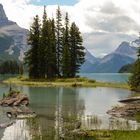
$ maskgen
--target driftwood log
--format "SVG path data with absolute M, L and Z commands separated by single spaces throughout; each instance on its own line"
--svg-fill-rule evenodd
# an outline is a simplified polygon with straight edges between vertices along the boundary
M 133 102 L 131 103 L 136 102 L 140 102 L 140 96 L 136 97 L 134 97 L 128 98 L 124 100 L 120 100 L 119 102 L 124 103 L 129 103 Z

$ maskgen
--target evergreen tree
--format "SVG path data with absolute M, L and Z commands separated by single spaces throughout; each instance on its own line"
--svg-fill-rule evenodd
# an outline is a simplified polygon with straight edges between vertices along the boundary
M 63 77 L 70 77 L 70 73 L 71 71 L 70 70 L 71 62 L 70 47 L 70 42 L 69 27 L 69 22 L 68 13 L 66 13 L 65 22 L 65 27 L 63 33 L 63 57 L 62 61 L 63 59 L 62 64 Z
M 44 5 L 44 11 L 42 23 L 41 34 L 40 40 L 39 55 L 39 68 L 40 68 L 39 70 L 40 74 L 40 78 L 45 78 L 46 74 L 47 62 L 47 56 L 48 52 L 47 54 L 48 42 L 48 22 L 47 17 L 46 8 Z
M 28 43 L 31 47 L 27 53 L 26 54 L 25 58 L 25 62 L 28 66 L 29 70 L 29 77 L 32 78 L 40 78 L 40 76 L 39 69 L 40 71 L 39 64 L 39 55 L 40 39 L 40 21 L 38 15 L 35 16 L 37 17 L 35 17 L 32 25 L 30 29 L 29 40 L 28 38 Z
M 56 21 L 53 19 L 49 19 L 47 18 L 46 7 L 44 7 L 44 11 L 42 23 L 42 27 L 40 24 L 39 17 L 37 16 L 35 17 L 32 25 L 30 29 L 29 39 L 28 42 L 31 47 L 27 53 L 26 52 L 25 62 L 27 63 L 29 70 L 29 77 L 34 79 L 35 78 L 43 78 L 41 79 L 47 78 L 52 79 L 50 78 L 61 77 L 63 73 L 63 77 L 67 78 L 68 77 L 75 77 L 84 61 L 84 55 L 85 57 L 84 48 L 82 45 L 83 42 L 81 34 L 78 27 L 77 27 L 75 23 L 72 23 L 71 27 L 69 29 L 69 22 L 68 13 L 66 13 L 65 21 L 65 25 L 63 28 L 62 23 L 62 17 L 60 9 L 60 7 L 58 7 L 56 14 Z
M 58 8 L 56 12 L 56 50 L 57 64 L 57 70 L 58 76 L 61 76 L 62 62 L 62 50 L 63 52 L 62 44 L 63 40 L 62 42 L 62 33 L 63 35 L 62 31 L 63 33 L 62 18 L 61 11 L 59 5 Z
M 139 46 L 138 53 L 138 58 L 134 64 L 131 77 L 130 76 L 129 83 L 132 90 L 136 90 L 140 91 L 140 48 Z
M 47 51 L 47 59 L 46 57 L 47 63 L 47 69 L 46 74 L 47 72 L 47 78 L 54 78 L 56 75 L 56 71 L 57 73 L 56 68 L 57 70 L 56 65 L 56 45 L 55 41 L 56 43 L 55 38 L 55 26 L 54 19 L 52 20 L 48 20 L 48 38 L 47 43 L 48 41 L 48 47 L 46 53 Z
M 81 34 L 79 30 L 79 29 L 74 22 L 73 22 L 70 29 L 70 43 L 71 47 L 70 51 L 71 50 L 70 54 L 71 54 L 71 77 L 75 77 L 77 72 L 78 74 L 79 72 L 79 70 L 81 66 L 84 62 L 85 61 L 84 56 L 85 58 L 85 53 L 84 49 L 85 49 L 83 45 L 82 46 L 83 42 L 82 36 Z
M 0 74 L 20 74 L 20 67 L 21 63 L 20 65 L 17 61 L 13 60 L 7 60 L 9 61 L 5 61 L 1 63 L 0 68 Z

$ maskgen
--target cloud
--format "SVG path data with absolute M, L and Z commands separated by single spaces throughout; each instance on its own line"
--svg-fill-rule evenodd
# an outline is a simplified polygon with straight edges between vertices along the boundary
M 101 56 L 114 50 L 121 42 L 122 41 L 126 40 L 127 41 L 132 41 L 132 39 L 136 38 L 137 35 L 140 30 L 140 0 L 78 0 L 76 4 L 72 6 L 66 6 L 68 5 L 61 6 L 62 12 L 64 17 L 66 11 L 70 13 L 69 14 L 71 20 L 76 22 L 80 29 L 84 37 L 84 44 L 91 52 L 97 56 Z M 37 6 L 32 4 L 32 0 L 0 0 L 0 3 L 2 3 L 7 14 L 10 20 L 16 21 L 20 26 L 27 28 L 29 28 L 33 18 L 36 14 L 40 15 L 42 18 L 43 7 L 41 6 Z M 47 12 L 49 17 L 55 16 L 57 5 L 48 5 L 47 8 Z
M 118 46 L 120 43 L 126 40 L 126 41 L 131 40 L 131 41 L 136 39 L 136 36 L 126 35 L 128 34 L 114 33 L 110 32 L 112 33 L 95 32 L 93 32 L 88 34 L 86 33 L 82 36 L 84 36 L 84 41 L 85 39 L 84 45 L 87 46 L 87 49 L 90 50 L 93 55 L 97 57 L 102 57 L 107 54 L 109 54 L 109 53 L 114 51 Z

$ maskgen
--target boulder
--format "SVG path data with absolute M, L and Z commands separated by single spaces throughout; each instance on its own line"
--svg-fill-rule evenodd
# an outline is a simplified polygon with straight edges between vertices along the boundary
M 0 105 L 3 106 L 20 106 L 22 105 L 27 106 L 29 104 L 29 100 L 27 96 L 24 94 L 17 92 L 13 91 L 11 92 L 5 97 L 1 100 L 0 101 Z

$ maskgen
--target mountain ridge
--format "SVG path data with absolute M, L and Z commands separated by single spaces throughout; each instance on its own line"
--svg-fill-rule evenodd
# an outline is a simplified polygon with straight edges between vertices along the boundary
M 94 62 L 95 63 L 89 63 L 89 62 L 86 58 L 86 61 L 83 66 L 87 68 L 85 70 L 82 66 L 82 68 L 81 72 L 86 72 L 103 73 L 117 73 L 120 69 L 123 66 L 129 64 L 134 63 L 134 60 L 135 61 L 137 57 L 137 53 L 138 47 L 140 44 L 140 39 L 136 39 L 138 40 L 133 41 L 130 43 L 125 41 L 120 44 L 116 50 L 100 59 L 99 59 L 94 57 Z M 95 60 L 99 60 L 97 61 L 95 61 Z M 91 60 L 89 61 L 91 62 Z
M 15 22 L 8 20 L 8 17 L 7 17 L 3 8 L 2 4 L 0 4 L 0 41 L 4 43 L 2 44 L 1 42 L 0 48 L 1 46 L 0 58 L 3 62 L 3 60 L 11 59 L 15 59 L 19 61 L 23 61 L 24 56 L 24 52 L 28 49 L 27 41 L 27 37 L 29 32 L 27 29 L 22 28 Z M 11 44 L 7 44 L 6 42 L 8 37 L 9 40 L 7 41 Z

